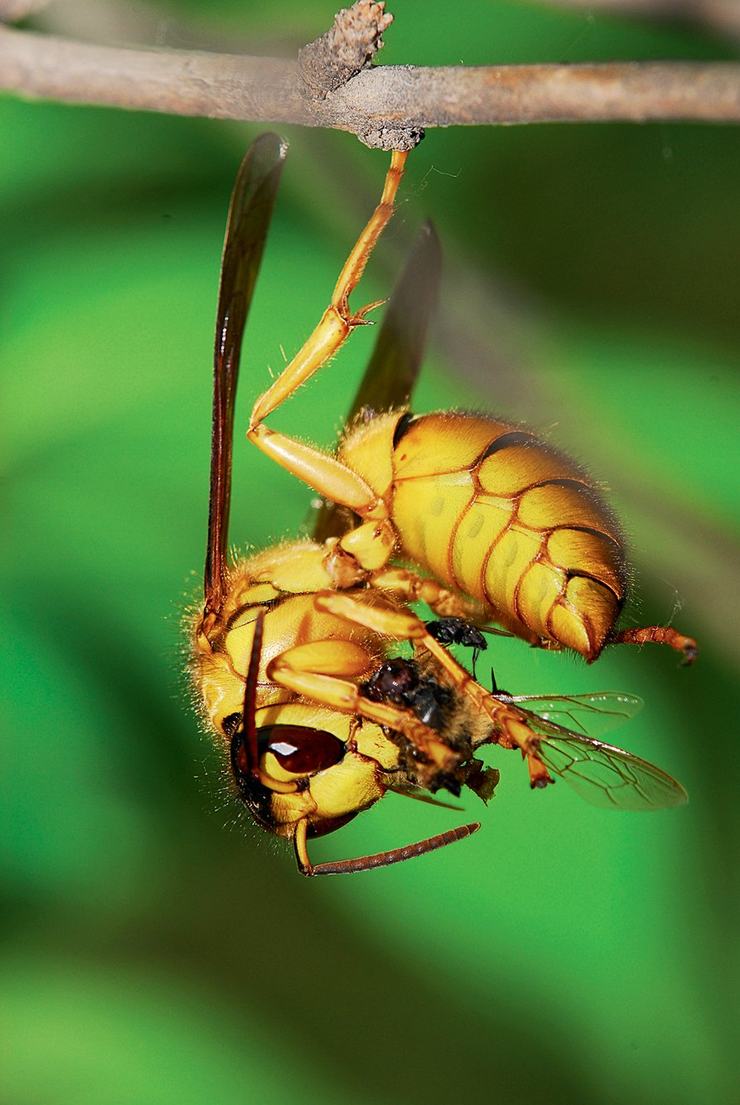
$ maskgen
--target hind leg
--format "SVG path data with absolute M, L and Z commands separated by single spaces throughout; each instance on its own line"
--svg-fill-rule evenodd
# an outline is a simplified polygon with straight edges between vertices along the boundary
M 648 643 L 665 644 L 677 651 L 683 653 L 685 665 L 692 664 L 698 653 L 698 648 L 696 640 L 682 634 L 678 631 L 670 627 L 651 626 L 651 627 L 625 629 L 616 632 L 612 639 L 611 643 L 620 644 L 643 644 Z
M 345 262 L 332 295 L 331 301 L 310 337 L 270 387 L 255 403 L 247 432 L 248 439 L 279 464 L 307 483 L 323 496 L 364 516 L 376 498 L 363 480 L 339 461 L 306 444 L 274 431 L 264 425 L 264 420 L 293 394 L 338 352 L 354 328 L 367 322 L 366 315 L 383 302 L 372 302 L 354 312 L 350 311 L 349 298 L 359 282 L 369 258 L 383 230 L 393 215 L 395 198 L 403 174 L 407 153 L 393 151 L 381 199 Z

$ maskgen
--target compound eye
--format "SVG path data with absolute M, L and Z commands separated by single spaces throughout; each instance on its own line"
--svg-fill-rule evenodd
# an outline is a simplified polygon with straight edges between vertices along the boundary
M 339 763 L 342 759 L 346 750 L 345 744 L 332 733 L 318 729 L 298 725 L 279 724 L 259 729 L 260 747 L 262 751 L 272 753 L 279 764 L 285 771 L 298 775 L 310 775 Z

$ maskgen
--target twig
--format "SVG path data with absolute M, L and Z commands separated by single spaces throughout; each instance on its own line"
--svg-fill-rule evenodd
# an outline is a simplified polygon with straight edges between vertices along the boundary
M 331 92 L 312 78 L 314 95 L 306 89 L 306 51 L 302 51 L 302 62 L 249 56 L 178 51 L 146 51 L 97 46 L 0 27 L 0 88 L 26 96 L 173 114 L 326 127 L 351 131 L 368 145 L 385 149 L 413 147 L 426 127 L 551 122 L 678 120 L 740 122 L 740 63 L 643 62 L 590 65 L 537 65 L 431 68 L 400 66 L 364 68 Z M 370 53 L 381 43 L 376 20 L 374 46 L 365 44 Z M 382 6 L 360 0 L 360 6 L 382 11 Z M 330 86 L 336 70 L 327 75 Z
M 376 52 L 383 46 L 382 34 L 392 21 L 392 14 L 384 12 L 384 3 L 371 0 L 358 0 L 351 8 L 339 10 L 330 29 L 299 51 L 298 59 L 300 72 L 308 95 L 313 99 L 322 99 L 336 90 L 369 65 Z

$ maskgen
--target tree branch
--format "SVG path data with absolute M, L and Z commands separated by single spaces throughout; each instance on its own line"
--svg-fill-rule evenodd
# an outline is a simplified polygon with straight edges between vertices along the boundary
M 259 57 L 182 51 L 147 51 L 99 46 L 0 27 L 0 88 L 29 97 L 185 115 L 334 128 L 352 132 L 368 145 L 387 149 L 413 147 L 426 127 L 558 122 L 678 120 L 740 122 L 740 63 L 643 62 L 584 65 L 533 65 L 429 68 L 406 66 L 361 68 L 376 49 L 388 17 L 382 15 L 382 5 L 361 0 L 351 11 L 361 6 L 375 13 L 377 36 L 356 68 L 361 70 L 336 87 L 335 72 L 323 86 L 313 66 L 309 88 L 306 83 L 307 57 L 325 41 L 323 37 L 301 52 L 301 62 Z

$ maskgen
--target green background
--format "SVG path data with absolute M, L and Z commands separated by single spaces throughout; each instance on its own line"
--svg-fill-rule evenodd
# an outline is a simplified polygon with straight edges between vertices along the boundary
M 646 708 L 619 740 L 680 777 L 692 796 L 688 808 L 651 815 L 616 814 L 587 807 L 563 785 L 533 795 L 516 757 L 490 752 L 503 777 L 488 811 L 467 800 L 467 814 L 485 823 L 477 837 L 414 863 L 339 880 L 301 880 L 286 849 L 242 822 L 215 756 L 189 708 L 180 620 L 183 604 L 198 594 L 206 526 L 212 332 L 225 209 L 237 164 L 256 127 L 19 102 L 0 100 L 0 364 L 3 410 L 3 594 L 5 791 L 3 801 L 5 1059 L 0 1094 L 8 1105 L 283 1102 L 728 1102 L 730 1094 L 729 1032 L 736 996 L 730 963 L 730 869 L 736 718 L 732 700 L 739 650 L 733 571 L 740 270 L 740 144 L 737 129 L 708 126 L 553 126 L 433 131 L 411 159 L 399 212 L 366 277 L 362 298 L 386 295 L 415 229 L 427 215 L 436 219 L 446 256 L 443 302 L 415 407 L 476 406 L 529 422 L 586 463 L 608 485 L 631 542 L 636 584 L 625 624 L 671 620 L 701 640 L 700 662 L 687 671 L 667 649 L 611 649 L 595 666 L 495 639 L 489 652 L 500 685 L 521 693 L 622 689 L 644 696 Z M 291 149 L 248 330 L 237 422 L 243 426 L 253 399 L 318 318 L 344 255 L 378 193 L 386 160 L 345 135 L 283 128 Z M 398 0 L 382 61 L 419 63 L 733 57 L 732 46 L 698 28 L 659 26 L 524 4 Z M 328 26 L 331 3 L 213 4 L 206 14 L 193 0 L 140 34 L 149 43 L 290 49 Z M 236 435 L 232 536 L 242 548 L 296 534 L 311 496 Z M 376 851 L 455 825 L 464 816 L 391 797 L 313 849 L 319 859 Z M 333 441 L 374 339 L 369 330 L 278 415 L 281 428 Z

